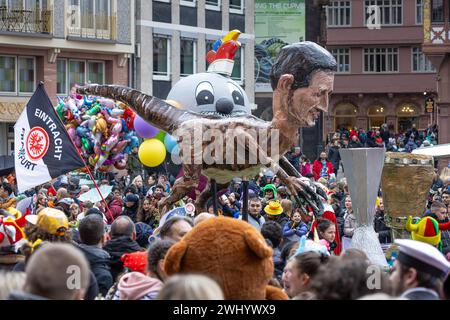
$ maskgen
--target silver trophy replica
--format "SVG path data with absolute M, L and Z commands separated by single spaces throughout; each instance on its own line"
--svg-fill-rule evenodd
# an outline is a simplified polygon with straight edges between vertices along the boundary
M 350 247 L 361 250 L 366 253 L 372 263 L 380 266 L 387 267 L 387 261 L 382 249 L 377 235 L 373 227 L 375 211 L 376 200 L 380 184 L 382 170 L 384 164 L 385 148 L 357 148 L 355 149 L 340 149 L 340 153 L 343 164 L 345 177 L 346 177 L 352 202 L 353 210 L 357 223 L 351 242 Z

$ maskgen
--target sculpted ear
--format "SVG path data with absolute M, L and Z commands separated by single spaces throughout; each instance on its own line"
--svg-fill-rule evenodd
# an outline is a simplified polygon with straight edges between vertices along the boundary
M 164 265 L 164 269 L 167 274 L 169 276 L 180 272 L 181 268 L 181 263 L 188 247 L 186 242 L 182 240 L 181 240 L 170 248 L 166 255 Z
M 266 244 L 262 238 L 258 236 L 256 232 L 252 230 L 249 230 L 245 231 L 244 236 L 246 242 L 249 247 L 259 258 L 263 259 L 272 257 L 272 249 Z
M 279 90 L 288 92 L 291 88 L 294 82 L 294 76 L 291 74 L 283 74 L 278 81 L 277 88 Z

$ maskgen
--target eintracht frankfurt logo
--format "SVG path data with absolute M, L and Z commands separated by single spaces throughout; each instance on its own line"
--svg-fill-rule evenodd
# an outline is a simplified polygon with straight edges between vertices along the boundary
M 27 154 L 32 161 L 37 161 L 44 157 L 48 150 L 49 146 L 49 137 L 47 133 L 43 128 L 39 127 L 34 127 L 29 133 L 25 142 Z

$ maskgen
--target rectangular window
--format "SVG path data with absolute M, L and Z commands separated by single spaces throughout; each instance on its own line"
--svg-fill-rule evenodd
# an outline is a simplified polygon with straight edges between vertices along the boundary
M 57 93 L 58 95 L 62 95 L 67 94 L 68 90 L 67 89 L 67 60 L 63 59 L 58 59 L 57 62 Z
M 331 1 L 327 8 L 327 22 L 329 27 L 344 26 L 351 26 L 351 1 Z
M 74 87 L 76 83 L 77 84 L 81 85 L 85 85 L 85 61 L 81 61 L 71 60 L 69 62 L 69 82 L 70 88 Z
M 364 51 L 364 72 L 373 73 L 398 72 L 398 48 L 365 48 Z
M 403 12 L 402 5 L 403 0 L 365 0 L 365 16 L 366 18 L 364 23 L 367 24 L 367 21 L 371 21 L 371 17 L 374 13 L 373 9 L 368 12 L 369 6 L 376 6 L 379 10 L 380 17 L 380 21 L 379 21 L 381 25 L 402 25 L 402 10 Z
M 332 49 L 331 52 L 335 58 L 337 62 L 337 72 L 340 73 L 349 73 L 350 71 L 350 49 L 346 48 L 340 48 L 338 49 Z
M 417 47 L 413 47 L 415 48 L 412 48 L 412 71 L 415 72 L 436 72 L 436 70 L 427 57 L 422 53 L 421 48 Z
M 230 12 L 235 13 L 243 13 L 244 4 L 244 0 L 230 0 L 229 4 L 230 8 Z
M 31 57 L 19 57 L 18 69 L 19 79 L 19 93 L 33 93 L 35 89 L 35 58 Z
M 16 57 L 6 56 L 0 56 L 0 92 L 11 93 L 16 93 Z
M 153 41 L 153 73 L 156 79 L 159 76 L 165 77 L 169 77 L 170 55 L 169 48 L 170 44 L 170 40 L 169 38 L 154 36 Z
M 220 0 L 206 0 L 205 3 L 205 8 L 208 9 L 213 10 L 220 11 L 220 8 L 221 4 Z
M 104 82 L 105 70 L 105 66 L 104 62 L 99 62 L 89 61 L 87 65 L 88 67 L 87 76 L 87 82 L 98 84 L 103 84 Z
M 416 0 L 416 24 L 423 24 L 423 0 Z
M 234 65 L 231 77 L 234 80 L 238 83 L 242 85 L 243 85 L 244 76 L 243 78 L 244 70 L 244 61 L 243 57 L 244 47 L 241 47 L 236 53 L 234 61 Z
M 432 22 L 444 22 L 444 7 L 443 0 L 432 0 L 431 4 L 431 8 L 432 12 L 431 17 Z
M 196 0 L 180 0 L 180 5 L 188 6 L 193 7 L 197 6 L 196 5 Z
M 192 40 L 182 39 L 180 42 L 180 76 L 186 76 L 194 74 L 196 69 L 196 43 Z

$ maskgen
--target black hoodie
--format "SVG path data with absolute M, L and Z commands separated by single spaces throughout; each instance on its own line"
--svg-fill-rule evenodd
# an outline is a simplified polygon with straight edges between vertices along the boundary
M 94 274 L 98 284 L 99 292 L 105 297 L 110 288 L 113 284 L 113 279 L 111 274 L 110 263 L 110 255 L 104 250 L 96 246 L 92 246 L 83 244 L 80 244 L 79 247 L 83 252 L 90 265 L 91 270 Z
M 110 256 L 110 260 L 111 272 L 113 279 L 115 282 L 118 275 L 123 272 L 123 264 L 120 259 L 124 253 L 130 253 L 140 251 L 143 249 L 138 245 L 138 243 L 127 236 L 119 236 L 108 241 L 103 248 L 106 252 L 108 252 Z

